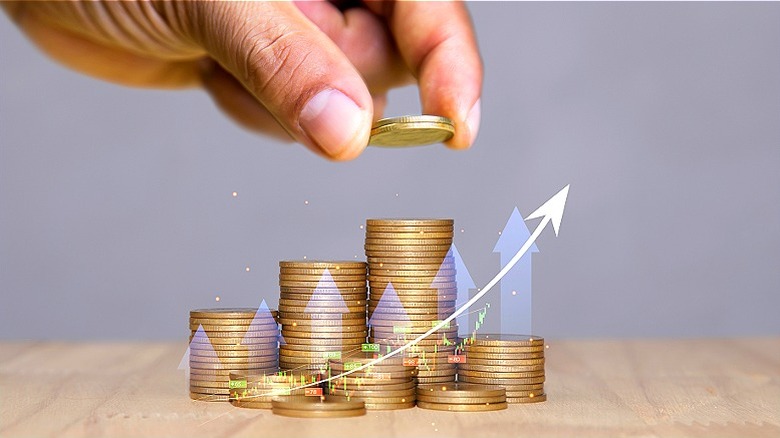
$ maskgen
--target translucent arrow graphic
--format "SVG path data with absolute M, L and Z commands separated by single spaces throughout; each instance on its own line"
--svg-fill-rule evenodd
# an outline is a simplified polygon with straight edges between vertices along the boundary
M 329 382 L 373 366 L 389 358 L 402 353 L 445 326 L 467 310 L 498 283 L 518 262 L 532 246 L 550 222 L 556 235 L 558 235 L 570 185 L 567 185 L 527 217 L 526 220 L 538 218 L 543 218 L 530 236 L 504 267 L 486 284 L 484 288 L 460 308 L 425 333 L 410 341 L 406 344 L 358 367 L 319 381 L 313 382 L 290 389 L 292 390 L 317 385 L 323 382 Z
M 539 251 L 535 242 L 528 251 L 508 273 L 502 278 L 500 288 L 500 298 L 498 302 L 500 317 L 500 328 L 497 333 L 531 334 L 532 298 L 531 282 L 532 268 L 532 254 Z M 530 233 L 517 208 L 514 208 L 512 213 L 493 250 L 494 253 L 499 252 L 502 267 L 506 265 L 523 243 L 530 237 Z

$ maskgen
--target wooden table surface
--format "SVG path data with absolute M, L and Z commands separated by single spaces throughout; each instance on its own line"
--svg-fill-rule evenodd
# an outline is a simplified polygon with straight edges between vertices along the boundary
M 187 344 L 181 343 L 80 343 L 44 342 L 0 343 L 0 436 L 140 436 L 365 437 L 412 437 L 603 436 L 671 437 L 676 436 L 753 436 L 780 437 L 780 338 L 745 339 L 549 341 L 546 370 L 548 402 L 526 405 L 513 405 L 506 411 L 482 413 L 449 413 L 418 409 L 369 413 L 364 417 L 345 419 L 294 419 L 275 416 L 270 411 L 233 408 L 230 404 L 190 401 L 183 371 L 176 370 Z

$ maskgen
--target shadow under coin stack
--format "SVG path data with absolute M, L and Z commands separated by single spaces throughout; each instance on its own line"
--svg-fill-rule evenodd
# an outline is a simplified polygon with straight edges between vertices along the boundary
M 395 410 L 415 407 L 416 381 L 417 367 L 405 365 L 402 357 L 398 354 L 379 363 L 328 382 L 326 389 L 328 394 L 346 397 L 350 400 L 363 400 L 366 410 Z M 339 360 L 329 360 L 329 378 L 338 375 L 366 364 L 377 357 L 370 354 L 361 354 L 354 357 L 350 357 Z
M 508 403 L 525 403 L 542 402 L 546 400 L 544 389 L 545 374 L 544 365 L 544 338 L 526 335 L 479 334 L 473 337 L 465 339 L 463 348 L 466 356 L 466 362 L 458 365 L 458 381 L 479 384 L 500 386 L 506 389 L 506 399 Z
M 278 372 L 278 348 L 279 330 L 275 318 L 275 313 L 263 307 L 259 309 L 245 308 L 202 309 L 190 311 L 190 329 L 192 333 L 189 346 L 189 367 L 190 395 L 192 399 L 207 401 L 228 401 L 229 391 L 229 373 L 234 372 L 257 374 L 273 374 Z
M 453 219 L 367 219 L 365 247 L 369 270 L 369 300 L 368 305 L 370 342 L 380 344 L 382 353 L 402 346 L 426 332 L 439 322 L 454 312 L 457 292 L 454 261 L 450 251 L 453 238 Z M 458 365 L 448 362 L 448 356 L 454 354 L 458 329 L 454 321 L 409 349 L 407 356 L 417 358 L 418 382 L 422 384 L 454 382 Z
M 357 261 L 301 261 L 280 261 L 280 280 L 279 321 L 281 325 L 280 365 L 282 370 L 300 374 L 306 371 L 322 372 L 326 371 L 328 359 L 339 358 L 351 352 L 359 351 L 367 336 L 366 317 L 366 263 Z

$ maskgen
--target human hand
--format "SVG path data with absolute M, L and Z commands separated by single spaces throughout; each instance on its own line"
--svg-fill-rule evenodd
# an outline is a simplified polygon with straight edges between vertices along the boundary
M 455 123 L 456 133 L 446 145 L 458 149 L 470 147 L 477 133 L 480 118 L 481 64 L 468 13 L 462 3 L 424 2 L 368 2 L 362 7 L 342 11 L 329 2 L 257 2 L 139 1 L 3 2 L 2 6 L 20 27 L 43 51 L 67 66 L 87 74 L 126 85 L 165 88 L 203 86 L 223 110 L 242 125 L 256 131 L 298 141 L 323 156 L 340 161 L 357 157 L 367 145 L 372 121 L 381 117 L 388 89 L 416 80 L 419 85 L 423 112 L 448 117 Z

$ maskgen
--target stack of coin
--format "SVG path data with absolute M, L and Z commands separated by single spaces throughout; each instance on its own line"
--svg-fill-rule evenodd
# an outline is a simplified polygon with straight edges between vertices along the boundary
M 369 271 L 369 300 L 368 304 L 370 341 L 392 349 L 402 346 L 426 332 L 454 311 L 457 291 L 454 260 L 450 252 L 453 238 L 453 219 L 368 219 L 366 223 L 366 237 L 365 246 Z M 454 381 L 457 369 L 456 364 L 448 363 L 448 357 L 454 353 L 458 327 L 452 322 L 409 349 L 409 353 L 418 358 L 418 383 L 441 383 Z
M 306 390 L 303 386 L 309 383 L 319 382 L 322 377 L 297 376 L 292 374 L 280 375 L 258 375 L 242 373 L 230 373 L 229 389 L 230 387 L 229 399 L 232 404 L 237 407 L 259 409 L 272 409 L 271 401 L 275 397 L 280 397 L 296 395 L 306 395 Z
M 412 115 L 397 117 L 383 118 L 373 124 L 368 145 L 390 147 L 398 147 L 417 146 L 445 142 L 454 136 L 454 126 L 451 120 L 445 117 L 430 115 Z
M 415 394 L 417 367 L 404 364 L 404 358 L 400 356 L 393 356 L 381 362 L 343 377 L 337 378 L 328 382 L 326 388 L 328 394 L 342 396 L 352 399 L 365 401 L 365 408 L 369 410 L 394 410 L 411 408 L 415 406 Z M 349 358 L 329 361 L 329 377 L 337 376 L 347 371 L 352 370 L 375 360 L 377 356 L 366 354 L 361 354 Z
M 300 396 L 280 397 L 272 399 L 272 412 L 277 415 L 300 418 L 336 418 L 353 417 L 365 415 L 366 410 L 363 402 L 358 400 L 348 400 L 344 397 L 327 395 L 329 396 Z
M 420 408 L 445 411 L 466 412 L 493 411 L 507 408 L 506 394 L 504 389 L 489 386 L 458 383 L 441 384 L 419 385 L 417 389 L 417 403 Z
M 359 351 L 367 336 L 366 317 L 366 263 L 357 261 L 301 261 L 280 261 L 280 281 L 279 320 L 281 327 L 280 365 L 283 370 L 326 370 L 328 358 L 341 358 L 346 352 Z
M 499 386 L 505 388 L 508 403 L 529 403 L 545 401 L 544 384 L 545 379 L 544 362 L 544 339 L 540 337 L 525 335 L 479 334 L 465 340 L 463 345 L 466 361 L 458 365 L 458 381 Z
M 263 305 L 260 309 L 246 308 L 201 309 L 191 311 L 189 324 L 191 332 L 189 352 L 189 365 L 190 395 L 192 399 L 208 401 L 227 401 L 229 392 L 229 373 L 233 371 L 256 374 L 272 374 L 278 372 L 278 347 L 279 329 L 275 319 L 276 313 Z

